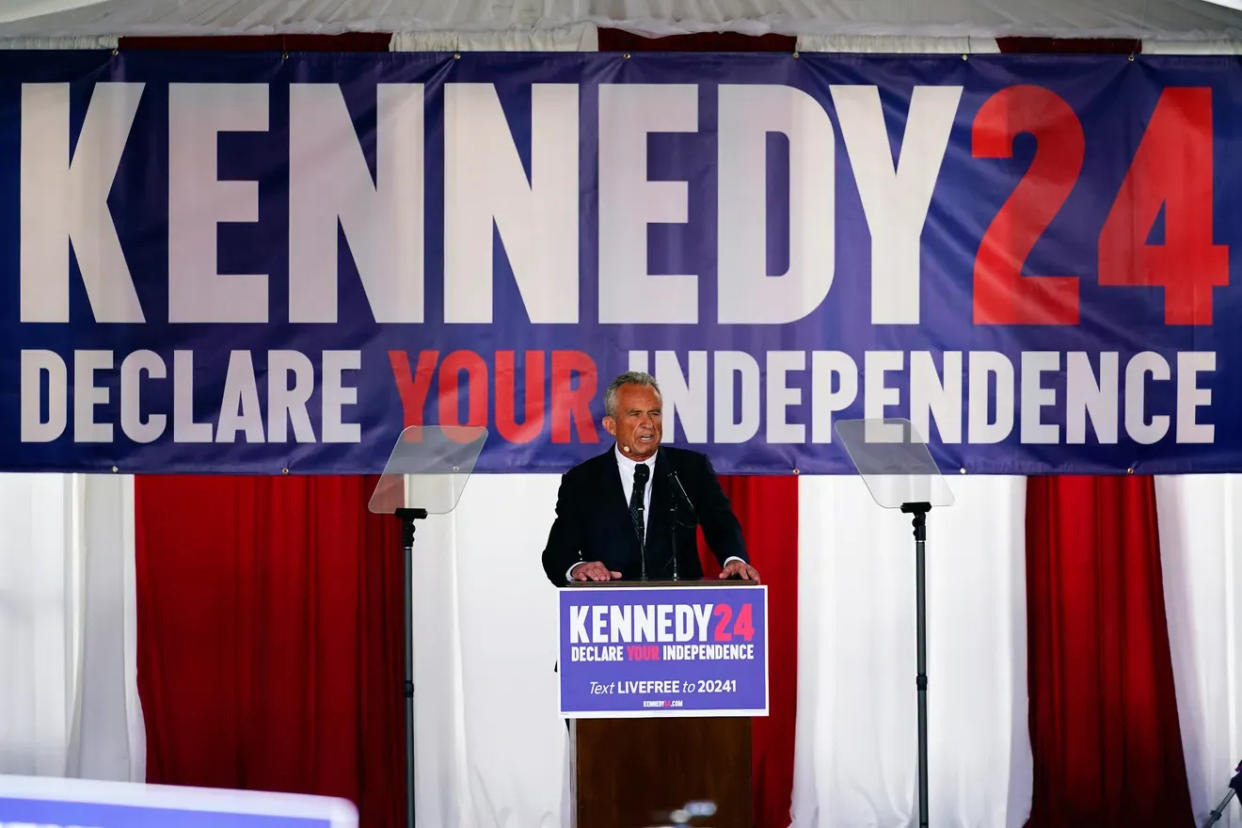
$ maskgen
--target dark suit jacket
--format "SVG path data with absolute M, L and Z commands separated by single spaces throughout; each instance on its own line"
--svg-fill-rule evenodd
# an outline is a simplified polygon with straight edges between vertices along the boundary
M 674 542 L 681 580 L 701 579 L 703 572 L 698 558 L 695 529 L 696 514 L 711 550 L 722 563 L 733 556 L 749 563 L 738 522 L 705 454 L 661 445 L 656 456 L 651 505 L 646 530 L 646 555 L 648 579 L 659 580 L 672 578 Z M 555 518 L 541 562 L 554 586 L 565 586 L 567 570 L 577 561 L 599 561 L 628 580 L 640 579 L 642 568 L 640 547 L 623 489 L 614 446 L 605 453 L 579 464 L 562 477 Z M 694 511 L 686 504 L 668 474 L 673 467 L 693 504 Z

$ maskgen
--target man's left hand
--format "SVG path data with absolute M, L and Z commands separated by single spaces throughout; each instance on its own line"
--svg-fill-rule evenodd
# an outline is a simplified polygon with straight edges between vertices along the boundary
M 752 581 L 757 583 L 761 580 L 758 571 L 747 563 L 737 559 L 729 561 L 722 570 L 719 576 L 720 580 L 735 576 L 745 580 Z

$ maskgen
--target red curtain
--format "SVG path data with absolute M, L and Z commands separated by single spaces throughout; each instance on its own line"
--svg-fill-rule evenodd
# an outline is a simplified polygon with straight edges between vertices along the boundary
M 1153 483 L 1150 477 L 1061 477 L 1029 478 L 1027 502 L 1027 589 L 1030 728 L 1035 767 L 1031 828 L 1193 825 L 1178 721 L 1164 605 Z
M 402 570 L 399 528 L 394 519 L 371 516 L 364 509 L 372 480 L 354 477 L 136 477 L 138 682 L 146 719 L 149 782 L 338 795 L 358 803 L 363 825 L 398 825 L 403 821 L 404 785 Z
M 736 476 L 723 479 L 723 484 L 742 525 L 749 555 L 768 587 L 769 691 L 769 717 L 752 719 L 752 790 L 754 825 L 758 828 L 787 828 L 790 822 L 795 733 L 797 666 L 798 478 L 794 476 Z
M 136 478 L 139 689 L 143 700 L 148 740 L 148 782 L 341 795 L 358 803 L 364 825 L 397 825 L 402 820 L 404 759 L 401 698 L 402 574 L 397 523 L 364 512 L 372 480 L 352 477 L 141 477 Z M 752 735 L 754 823 L 759 828 L 788 826 L 792 786 L 797 664 L 797 477 L 722 477 L 743 528 L 751 558 L 769 586 L 770 717 L 755 720 Z
M 797 664 L 798 478 L 794 476 L 722 476 L 721 483 L 741 524 L 749 556 L 768 588 L 769 689 L 769 717 L 752 719 L 752 786 L 753 824 L 758 828 L 787 828 L 790 821 L 795 735 Z M 706 578 L 715 577 L 721 568 L 704 544 L 700 532 L 700 556 Z

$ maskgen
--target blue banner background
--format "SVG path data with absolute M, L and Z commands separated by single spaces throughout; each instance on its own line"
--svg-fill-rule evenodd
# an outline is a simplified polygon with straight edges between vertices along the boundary
M 945 444 L 932 432 L 932 452 L 943 468 L 989 473 L 1242 471 L 1240 287 L 1232 254 L 1229 285 L 1212 289 L 1212 325 L 1165 325 L 1163 289 L 1098 285 L 1096 240 L 1158 99 L 1166 87 L 1209 87 L 1212 94 L 1213 242 L 1233 249 L 1242 235 L 1236 148 L 1242 129 L 1242 66 L 1236 58 L 1088 56 L 882 56 L 651 54 L 404 54 L 386 55 L 0 52 L 0 338 L 0 467 L 8 470 L 349 473 L 378 472 L 404 421 L 388 352 L 406 351 L 413 366 L 420 351 L 474 351 L 490 366 L 486 425 L 494 429 L 479 461 L 481 471 L 559 471 L 611 445 L 601 427 L 602 391 L 610 377 L 628 368 L 630 350 L 675 350 L 685 371 L 687 351 L 745 350 L 763 366 L 767 351 L 839 350 L 859 364 L 859 398 L 839 416 L 863 416 L 863 354 L 875 350 L 943 351 L 1000 351 L 1019 369 L 1022 352 L 1055 351 L 1118 352 L 1122 368 L 1139 351 L 1159 352 L 1175 368 L 1178 351 L 1215 351 L 1215 371 L 1199 377 L 1212 396 L 1197 418 L 1215 427 L 1212 443 L 1177 443 L 1173 432 L 1151 445 L 1136 443 L 1122 429 L 1117 444 L 1099 444 L 1089 426 L 1085 445 L 1064 444 L 1065 406 L 1046 408 L 1043 421 L 1061 425 L 1061 443 L 1023 444 L 1017 422 L 1007 438 L 995 444 Z M 375 84 L 425 83 L 425 323 L 375 324 L 345 243 L 340 246 L 340 323 L 313 325 L 288 323 L 288 85 L 311 82 L 340 84 L 368 163 L 375 169 Z M 518 153 L 530 165 L 530 84 L 580 83 L 579 325 L 531 325 L 498 239 L 495 243 L 494 322 L 485 326 L 443 322 L 444 83 L 483 82 L 496 85 Z M 172 379 L 144 382 L 143 408 L 169 414 L 170 428 L 155 443 L 134 443 L 115 425 L 112 443 L 73 442 L 72 364 L 69 373 L 69 426 L 59 439 L 41 444 L 20 441 L 19 352 L 49 348 L 68 360 L 75 349 L 113 349 L 117 362 L 136 348 L 153 349 L 172 368 L 172 350 L 194 351 L 196 417 L 214 419 L 231 349 L 252 349 L 262 392 L 262 351 L 293 348 L 313 358 L 324 349 L 359 349 L 358 403 L 344 412 L 362 427 L 360 443 L 174 443 L 171 436 Z M 790 325 L 724 325 L 716 322 L 716 88 L 721 83 L 789 85 L 822 104 L 836 128 L 836 266 L 831 291 L 815 311 Z M 19 314 L 21 84 L 67 81 L 71 91 L 71 140 L 75 140 L 96 82 L 142 82 L 147 84 L 108 203 L 146 316 L 145 324 L 95 323 L 76 265 L 70 264 L 70 323 L 22 323 Z M 599 85 L 615 83 L 698 84 L 699 132 L 650 136 L 648 178 L 689 181 L 689 222 L 652 226 L 648 232 L 650 272 L 698 274 L 699 323 L 695 325 L 608 325 L 598 323 L 598 211 L 596 205 Z M 259 181 L 259 221 L 219 225 L 219 271 L 269 274 L 270 320 L 267 324 L 169 324 L 168 309 L 168 83 L 269 83 L 269 131 L 220 135 L 219 178 Z M 1030 164 L 1037 145 L 1029 134 L 1015 139 L 1012 159 L 974 158 L 970 128 L 980 107 L 999 89 L 1029 83 L 1054 91 L 1074 109 L 1087 139 L 1082 173 L 1025 262 L 1024 273 L 1079 276 L 1080 322 L 1070 325 L 974 325 L 972 270 L 981 237 Z M 878 85 L 894 157 L 899 153 L 913 87 L 959 85 L 964 89 L 921 239 L 921 323 L 903 326 L 870 323 L 870 236 L 830 93 L 830 84 Z M 533 441 L 512 444 L 495 433 L 494 351 L 517 351 L 516 409 L 523 410 L 522 352 L 582 351 L 596 368 L 592 432 L 576 422 L 569 442 L 553 442 L 549 416 Z M 665 422 L 665 441 L 705 449 L 722 473 L 852 472 L 848 459 L 836 443 L 811 443 L 810 357 L 792 384 L 804 390 L 786 419 L 808 425 L 805 442 L 776 444 L 765 440 L 767 409 L 761 401 L 757 435 L 744 443 L 695 445 L 675 423 Z M 783 204 L 788 187 L 779 141 L 769 151 L 768 202 Z M 1173 382 L 1151 382 L 1146 415 L 1176 413 Z M 769 268 L 779 273 L 785 229 L 778 209 L 769 216 Z M 110 392 L 95 419 L 119 424 L 117 370 L 97 378 Z M 435 383 L 422 419 L 437 423 Z M 318 383 L 308 411 L 318 436 Z M 905 392 L 884 416 L 905 415 Z M 904 371 L 891 374 L 891 384 L 905 389 Z

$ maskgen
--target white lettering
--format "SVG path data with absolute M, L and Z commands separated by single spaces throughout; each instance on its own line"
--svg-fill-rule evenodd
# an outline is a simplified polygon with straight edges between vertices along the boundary
M 663 420 L 668 438 L 673 439 L 677 423 L 681 423 L 687 441 L 691 443 L 706 443 L 708 439 L 707 430 L 707 351 L 692 351 L 687 354 L 689 378 L 682 374 L 676 353 L 672 351 L 656 351 L 655 356 L 655 374 L 660 386 L 663 405 Z
M 832 85 L 830 89 L 867 222 L 871 240 L 871 292 L 873 324 L 917 324 L 920 319 L 920 239 L 961 96 L 961 86 L 916 86 L 913 90 L 898 162 L 893 163 L 878 87 L 871 85 Z
M 715 392 L 713 438 L 716 443 L 742 443 L 754 437 L 759 427 L 760 369 L 754 357 L 744 351 L 722 351 L 715 353 L 713 360 L 713 381 Z M 737 394 L 734 390 L 735 375 L 740 386 Z M 738 418 L 734 418 L 735 410 L 739 409 Z
M 530 320 L 535 323 L 576 323 L 578 319 L 578 87 L 574 84 L 531 84 L 531 174 L 528 182 L 494 85 L 449 83 L 445 87 L 445 317 L 448 322 L 490 323 L 493 318 L 493 224 L 499 233 Z
M 1013 366 L 1003 353 L 991 351 L 971 351 L 968 361 L 968 442 L 976 444 L 986 444 L 997 443 L 1005 439 L 1012 431 L 1014 416 L 1014 377 Z M 995 404 L 995 419 L 989 419 L 989 404 L 993 400 Z M 995 377 L 995 393 L 991 388 L 991 377 Z
M 1126 410 L 1125 415 L 1126 433 L 1135 441 L 1142 444 L 1152 444 L 1161 439 L 1169 430 L 1170 420 L 1169 415 L 1155 415 L 1148 421 L 1146 415 L 1146 378 L 1149 374 L 1155 381 L 1167 381 L 1171 375 L 1168 362 L 1158 353 L 1146 351 L 1135 355 L 1127 363 L 1125 381 Z
M 361 352 L 356 350 L 346 351 L 325 351 L 322 356 L 322 400 L 321 425 L 323 442 L 356 443 L 360 441 L 360 425 L 356 423 L 345 423 L 342 419 L 342 406 L 357 404 L 357 387 L 343 385 L 344 371 L 359 370 L 361 366 Z
M 98 405 L 107 404 L 110 396 L 108 388 L 95 385 L 95 372 L 112 368 L 112 352 L 104 350 L 77 350 L 74 354 L 74 442 L 111 442 L 113 431 L 111 424 L 95 421 L 95 409 Z
M 22 350 L 21 355 L 21 442 L 49 442 L 61 437 L 67 425 L 67 368 L 62 358 L 50 350 Z M 41 399 L 42 378 L 45 374 L 48 379 L 48 401 L 45 420 Z
M 219 443 L 234 443 L 239 430 L 244 432 L 247 443 L 263 443 L 264 439 L 262 419 L 253 364 L 250 352 L 245 350 L 234 350 L 230 354 L 217 425 L 215 441 Z
M 1021 354 L 1021 415 L 1020 438 L 1023 443 L 1050 444 L 1058 442 L 1060 430 L 1057 424 L 1042 423 L 1041 410 L 1056 403 L 1056 390 L 1042 386 L 1042 374 L 1060 370 L 1060 352 L 1028 351 Z
M 290 84 L 289 233 L 289 317 L 292 322 L 337 322 L 338 224 L 347 241 L 374 318 L 380 323 L 418 323 L 423 321 L 424 262 L 423 167 L 423 84 L 379 84 L 376 89 L 376 171 L 374 183 L 338 84 Z
M 942 353 L 943 372 L 938 374 L 933 354 L 927 351 L 915 351 L 910 353 L 910 419 L 917 433 L 925 440 L 932 440 L 931 423 L 933 418 L 942 443 L 960 443 L 962 438 L 962 355 L 960 351 L 946 351 Z
M 1066 356 L 1066 444 L 1082 444 L 1086 442 L 1086 422 L 1089 416 L 1098 441 L 1103 444 L 1116 443 L 1118 438 L 1118 408 L 1119 356 L 1117 352 L 1100 352 L 1100 373 L 1098 382 L 1095 378 L 1088 354 L 1084 352 L 1069 352 Z
M 789 372 L 805 370 L 806 353 L 802 351 L 768 351 L 767 356 L 766 439 L 769 444 L 787 443 L 794 444 L 805 442 L 805 426 L 800 423 L 792 423 L 787 420 L 789 408 L 802 404 L 802 388 L 789 386 Z
M 218 180 L 218 139 L 221 132 L 267 131 L 268 127 L 268 85 L 261 84 L 170 83 L 169 88 L 169 209 L 168 221 L 169 279 L 169 321 L 175 323 L 268 322 L 268 287 L 266 274 L 218 274 L 218 224 L 226 222 L 258 222 L 258 181 Z
M 698 323 L 698 276 L 686 274 L 648 274 L 647 227 L 653 223 L 687 223 L 689 207 L 687 181 L 648 181 L 647 146 L 650 133 L 696 131 L 698 127 L 698 87 L 687 84 L 600 84 L 599 93 L 598 209 L 599 213 L 599 319 L 601 323 L 651 324 Z
M 314 370 L 310 360 L 302 353 L 292 350 L 274 350 L 269 353 L 267 371 L 268 415 L 267 428 L 269 441 L 275 443 L 287 442 L 287 424 L 292 424 L 295 440 L 299 443 L 314 443 L 315 437 L 308 413 L 307 404 L 313 390 Z M 290 375 L 293 375 L 293 385 L 289 384 Z
M 1198 408 L 1211 405 L 1212 389 L 1198 387 L 1198 374 L 1202 372 L 1214 372 L 1216 367 L 1216 352 L 1180 352 L 1177 356 L 1178 379 L 1177 386 L 1177 418 L 1176 439 L 1177 443 L 1211 443 L 1214 439 L 1214 425 L 1196 422 Z
M 835 138 L 832 124 L 822 106 L 808 94 L 794 87 L 756 84 L 738 85 L 719 85 L 717 238 L 718 318 L 721 323 L 781 324 L 801 319 L 820 305 L 832 285 L 835 265 Z M 768 275 L 766 200 L 767 135 L 782 133 L 789 141 L 789 264 L 784 274 Z
M 20 320 L 21 322 L 69 322 L 69 251 L 71 243 L 96 322 L 141 322 L 146 321 L 106 202 L 143 92 L 143 83 L 96 83 L 75 148 L 70 155 L 69 83 L 22 84 L 20 206 Z
M 841 351 L 814 351 L 812 355 L 812 443 L 830 443 L 832 439 L 833 414 L 847 408 L 856 400 L 858 388 L 857 365 L 851 356 Z
M 163 414 L 154 414 L 143 420 L 140 395 L 143 373 L 154 379 L 164 379 L 167 374 L 165 363 L 157 354 L 149 350 L 138 350 L 126 356 L 121 365 L 121 429 L 128 439 L 138 443 L 150 443 L 159 438 L 166 428 L 167 416 Z

